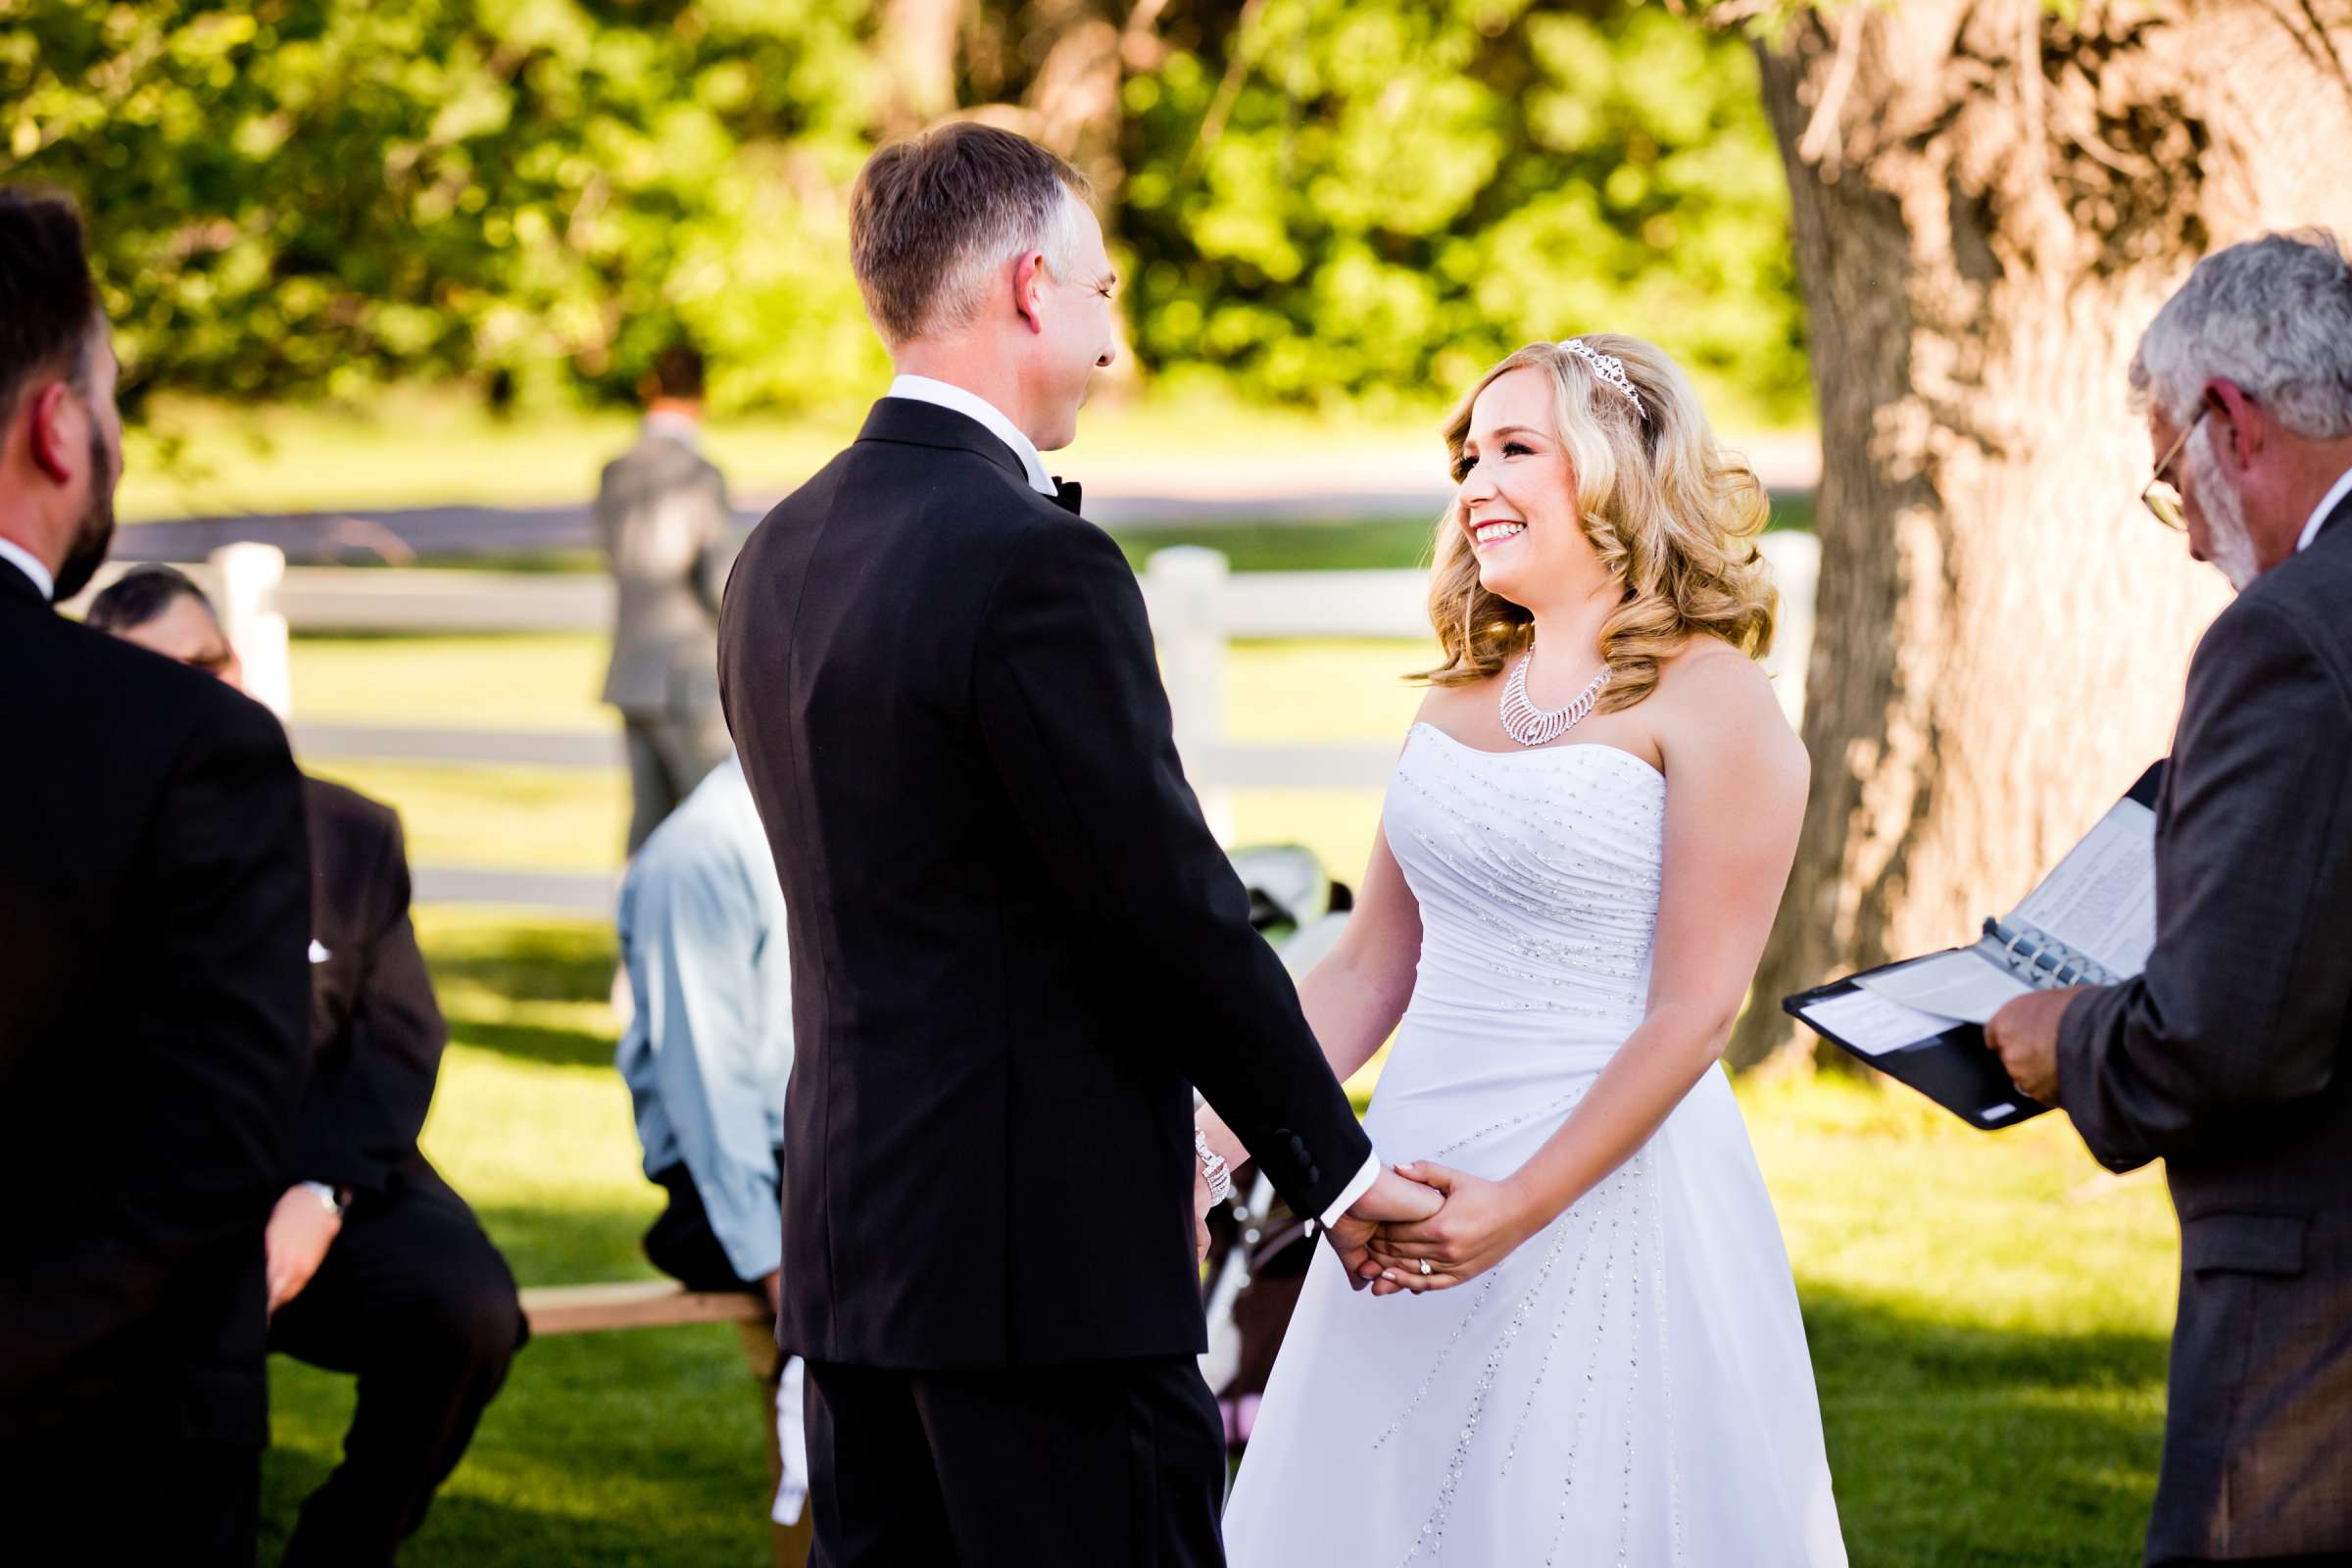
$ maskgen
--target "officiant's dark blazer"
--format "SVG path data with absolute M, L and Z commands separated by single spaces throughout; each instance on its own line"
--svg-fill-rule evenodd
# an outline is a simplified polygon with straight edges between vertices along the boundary
M 0 775 L 0 1193 L 7 1194 L 0 1245 L 0 1450 L 53 1454 L 78 1438 L 146 1456 L 160 1438 L 257 1448 L 266 1436 L 264 1224 L 275 1198 L 309 1054 L 309 864 L 299 781 L 277 719 L 214 677 L 58 616 L 21 570 L 0 562 L 0 719 L 8 744 Z M 138 1507 L 136 1477 L 122 1477 L 124 1507 Z
M 767 515 L 739 557 L 723 603 L 720 670 L 724 706 L 770 842 L 789 912 L 796 1050 L 786 1105 L 782 1345 L 817 1359 L 898 1369 L 990 1368 L 1199 1352 L 1204 1340 L 1192 1237 L 1192 1086 L 1199 1085 L 1299 1212 L 1320 1213 L 1357 1173 L 1370 1149 L 1305 1024 L 1290 980 L 1248 921 L 1248 900 L 1182 777 L 1136 576 L 1107 535 L 1027 486 L 1013 453 L 973 419 L 922 402 L 882 399 L 856 443 Z
M 2061 1099 L 2094 1155 L 2118 1171 L 2163 1157 L 2182 1230 L 2182 1265 L 2162 1473 L 2147 1544 L 2149 1560 L 2352 1554 L 2352 501 L 2338 507 L 2312 545 L 2257 579 L 2211 626 L 2191 664 L 2175 749 L 2157 805 L 2158 941 L 2140 978 L 2083 995 L 2066 1012 L 2060 1034 Z

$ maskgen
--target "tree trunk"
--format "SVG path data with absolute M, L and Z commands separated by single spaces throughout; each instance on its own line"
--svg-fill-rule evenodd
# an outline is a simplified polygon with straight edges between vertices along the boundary
M 2188 655 L 2228 589 L 2133 501 L 2151 464 L 2143 423 L 2127 409 L 2126 368 L 2141 329 L 2201 254 L 2271 227 L 2352 221 L 2341 149 L 2352 142 L 2352 6 L 2256 3 L 2082 5 L 2068 18 L 2037 0 L 1908 0 L 1803 13 L 1760 51 L 1765 96 L 1791 185 L 1794 242 L 1807 296 L 1825 453 L 1818 513 L 1823 561 L 1803 728 L 1814 777 L 1795 871 L 1729 1059 L 1743 1067 L 1797 1039 L 1777 999 L 1851 969 L 1972 940 L 1983 917 L 2008 908 L 2168 743 Z

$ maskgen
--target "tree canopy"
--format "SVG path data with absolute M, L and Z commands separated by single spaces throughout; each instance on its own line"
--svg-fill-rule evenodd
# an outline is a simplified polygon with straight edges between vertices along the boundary
M 685 332 L 709 350 L 721 408 L 826 406 L 867 393 L 883 367 L 846 265 L 846 192 L 878 141 L 940 112 L 973 112 L 1015 124 L 1077 158 L 1101 182 L 1140 366 L 1171 383 L 1206 376 L 1253 398 L 1427 400 L 1527 339 L 1607 327 L 1652 336 L 1766 412 L 1795 412 L 1806 399 L 1800 311 L 1787 239 L 1787 191 L 1745 46 L 1657 4 L 1513 0 L 420 0 L 391 8 L 345 0 L 0 1 L 0 177 L 67 188 L 89 212 L 106 299 L 137 384 L 249 397 L 354 394 L 387 379 L 475 377 L 502 397 L 624 396 L 659 346 Z

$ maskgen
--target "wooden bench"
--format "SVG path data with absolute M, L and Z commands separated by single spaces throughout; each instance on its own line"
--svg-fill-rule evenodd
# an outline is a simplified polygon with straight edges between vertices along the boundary
M 533 1337 L 707 1323 L 763 1323 L 770 1319 L 762 1299 L 748 1292 L 704 1293 L 691 1291 L 672 1280 L 646 1280 L 583 1285 L 534 1287 L 520 1291 L 521 1303 Z
M 768 1460 L 769 1486 L 775 1487 L 780 1471 L 774 1405 L 778 1353 L 770 1327 L 772 1321 L 763 1298 L 750 1292 L 697 1293 L 671 1280 L 644 1280 L 568 1286 L 541 1286 L 522 1290 L 519 1297 L 533 1337 L 710 1323 L 735 1323 L 757 1395 Z M 805 1568 L 810 1549 L 811 1515 L 805 1509 L 797 1525 L 770 1527 L 775 1568 Z

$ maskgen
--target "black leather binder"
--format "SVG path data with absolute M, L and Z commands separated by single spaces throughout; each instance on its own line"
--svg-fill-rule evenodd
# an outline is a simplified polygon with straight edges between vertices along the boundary
M 1984 1040 L 1981 1024 L 1926 1014 L 1873 998 L 1855 975 L 1783 999 L 1783 1009 L 1867 1065 L 1910 1087 L 1980 1129 L 1994 1130 L 2019 1124 L 2052 1108 L 2018 1092 Z M 2022 923 L 2014 911 L 2007 919 L 1987 919 L 1977 952 L 2036 990 L 2080 983 L 2113 983 L 2130 978 L 2092 960 L 2068 944 Z M 2153 810 L 2165 764 L 2161 760 L 2144 772 L 2124 799 Z M 1902 1014 L 1917 1020 L 1918 1038 L 1901 1041 Z M 1878 976 L 1925 959 L 1908 959 L 1863 973 Z

